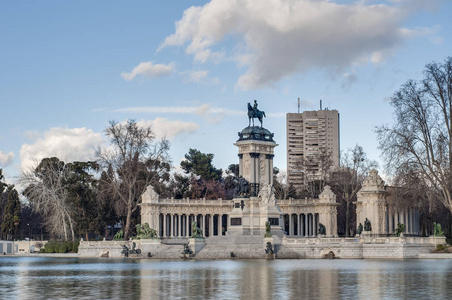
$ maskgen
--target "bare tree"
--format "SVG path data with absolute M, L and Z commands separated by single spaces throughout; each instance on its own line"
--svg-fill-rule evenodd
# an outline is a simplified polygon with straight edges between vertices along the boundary
M 395 121 L 392 126 L 384 125 L 377 129 L 379 143 L 387 162 L 387 170 L 396 174 L 405 170 L 415 170 L 421 174 L 420 178 L 425 186 L 430 189 L 448 210 L 452 212 L 452 122 L 451 118 L 452 112 L 452 57 L 448 57 L 443 63 L 433 63 L 426 65 L 424 72 L 424 79 L 420 81 L 409 80 L 391 97 L 391 104 L 394 108 Z
M 277 199 L 282 200 L 286 199 L 290 197 L 295 197 L 296 193 L 294 186 L 289 183 L 288 180 L 288 175 L 286 170 L 280 170 L 274 177 L 274 185 L 273 183 L 276 200 Z
M 300 166 L 303 171 L 305 190 L 308 196 L 312 198 L 317 198 L 324 188 L 328 179 L 329 175 L 333 168 L 333 164 L 332 155 L 325 147 L 321 147 L 316 155 L 307 156 L 300 162 Z
M 127 239 L 130 233 L 132 221 L 132 214 L 138 209 L 138 205 L 142 194 L 149 184 L 159 186 L 162 182 L 169 179 L 169 160 L 167 156 L 167 152 L 169 148 L 169 143 L 164 139 L 157 143 L 153 143 L 154 139 L 154 135 L 150 126 L 141 126 L 134 120 L 129 120 L 125 123 L 119 123 L 115 121 L 111 121 L 109 126 L 105 131 L 112 145 L 112 149 L 100 149 L 98 152 L 99 163 L 106 169 L 111 168 L 114 172 L 105 172 L 105 175 L 111 175 L 106 183 L 110 183 L 111 188 L 122 204 L 123 212 L 125 218 L 124 239 Z
M 339 169 L 331 173 L 329 182 L 339 201 L 344 201 L 346 206 L 345 211 L 345 233 L 348 238 L 351 227 L 350 229 L 350 206 L 352 202 L 356 200 L 356 195 L 361 188 L 362 184 L 370 169 L 377 167 L 377 163 L 366 158 L 366 154 L 361 146 L 357 145 L 353 149 L 349 149 L 341 155 L 341 161 Z
M 71 212 L 71 205 L 69 197 L 69 193 L 66 187 L 66 182 L 70 170 L 66 166 L 63 162 L 58 160 L 57 157 L 43 159 L 37 167 L 28 171 L 22 172 L 19 179 L 19 183 L 26 187 L 23 193 L 28 199 L 32 205 L 33 210 L 41 214 L 44 220 L 44 224 L 51 235 L 56 236 L 63 236 L 66 241 L 70 238 L 75 239 L 74 227 L 74 223 Z

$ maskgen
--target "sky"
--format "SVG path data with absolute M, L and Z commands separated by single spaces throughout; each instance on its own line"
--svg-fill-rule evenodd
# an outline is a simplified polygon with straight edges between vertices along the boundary
M 266 112 L 264 127 L 273 132 L 276 143 L 274 166 L 286 169 L 286 112 L 297 112 L 297 98 L 301 99 L 301 110 L 318 110 L 320 98 L 324 108 L 339 110 L 340 116 L 340 146 L 343 151 L 358 144 L 363 147 L 369 158 L 379 161 L 383 170 L 374 127 L 393 122 L 390 98 L 407 79 L 422 79 L 423 66 L 432 62 L 442 62 L 452 53 L 452 1 L 438 0 L 337 1 L 317 0 L 249 0 L 83 1 L 0 1 L 0 165 L 8 183 L 14 183 L 22 170 L 35 166 L 42 158 L 56 156 L 66 162 L 93 160 L 97 148 L 107 146 L 104 130 L 112 119 L 120 122 L 132 119 L 152 127 L 158 140 L 165 136 L 171 143 L 170 156 L 174 165 L 178 165 L 190 148 L 215 155 L 213 162 L 216 167 L 225 169 L 229 164 L 238 163 L 238 149 L 233 144 L 238 138 L 238 132 L 248 126 L 247 103 L 257 99 L 260 109 Z

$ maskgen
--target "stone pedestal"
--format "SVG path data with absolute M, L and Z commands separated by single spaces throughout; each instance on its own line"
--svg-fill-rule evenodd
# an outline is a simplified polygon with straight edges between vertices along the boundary
M 227 235 L 245 235 L 264 236 L 266 229 L 266 223 L 268 220 L 271 224 L 271 233 L 280 236 L 283 234 L 281 224 L 281 212 L 277 205 L 265 205 L 260 197 L 251 197 L 249 198 L 237 198 L 233 199 L 234 204 L 234 208 L 230 214 L 230 223 L 228 227 Z
M 195 255 L 204 248 L 205 244 L 205 239 L 203 238 L 190 238 L 189 241 L 189 245 L 190 249 L 193 253 L 191 254 Z
M 385 187 L 385 183 L 375 170 L 369 170 L 369 176 L 364 181 L 362 189 L 358 192 L 356 204 L 357 224 L 364 224 L 366 218 L 370 221 L 373 234 L 378 235 L 386 235 L 386 209 L 387 211 L 386 202 L 387 192 Z
M 337 206 L 340 206 L 336 201 L 336 195 L 332 192 L 331 188 L 327 185 L 319 196 L 319 203 L 323 205 L 319 214 L 319 223 L 323 224 L 326 230 L 325 237 L 338 237 L 337 230 Z

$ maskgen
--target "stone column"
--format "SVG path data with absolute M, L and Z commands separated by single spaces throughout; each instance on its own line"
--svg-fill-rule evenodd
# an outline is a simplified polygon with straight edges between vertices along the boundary
M 304 237 L 305 237 L 309 236 L 308 231 L 308 214 L 304 214 Z
M 218 236 L 222 236 L 222 216 L 224 215 L 220 214 L 218 216 Z
M 238 154 L 239 160 L 239 176 L 242 176 L 243 178 L 243 154 Z
M 268 175 L 267 182 L 272 185 L 273 185 L 273 160 L 274 154 L 266 154 L 266 158 L 268 162 L 268 167 L 267 171 Z
M 166 218 L 167 214 L 165 214 L 167 213 L 163 214 L 163 237 L 166 237 L 167 236 L 166 227 L 167 229 L 167 224 L 166 220 L 167 222 Z
M 214 215 L 210 214 L 209 221 L 209 237 L 210 237 L 214 235 Z
M 171 236 L 174 237 L 176 236 L 177 225 L 176 222 L 176 214 L 172 214 L 171 217 L 171 230 L 172 228 L 171 232 Z
M 178 220 L 177 224 L 178 222 L 177 236 L 180 237 L 182 236 L 182 229 L 181 218 L 181 214 L 176 215 L 178 216 Z
M 203 234 L 205 238 L 206 236 L 206 227 L 207 229 L 205 218 L 206 220 L 206 216 L 204 213 L 202 216 L 202 227 L 200 228 L 203 228 Z
M 292 236 L 293 234 L 293 221 L 292 214 L 290 214 L 288 215 L 289 219 L 288 217 L 289 221 L 289 236 Z

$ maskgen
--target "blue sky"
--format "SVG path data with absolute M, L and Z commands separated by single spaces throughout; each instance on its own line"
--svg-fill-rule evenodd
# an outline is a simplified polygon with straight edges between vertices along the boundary
M 123 121 L 131 118 L 154 127 L 157 136 L 165 136 L 171 140 L 171 158 L 176 166 L 191 147 L 215 155 L 214 164 L 222 168 L 237 162 L 236 133 L 247 126 L 246 103 L 258 99 L 260 109 L 268 113 L 263 126 L 275 133 L 275 139 L 279 145 L 275 151 L 275 166 L 284 169 L 286 165 L 285 112 L 297 112 L 297 97 L 302 99 L 302 110 L 318 110 L 320 98 L 324 107 L 339 110 L 341 118 L 341 149 L 347 149 L 359 143 L 372 159 L 380 160 L 374 127 L 392 121 L 389 98 L 408 78 L 421 79 L 424 65 L 433 61 L 442 61 L 451 54 L 451 1 L 394 0 L 390 1 L 322 1 L 283 0 L 199 1 L 176 0 L 170 1 L 0 1 L 0 165 L 9 182 L 14 182 L 20 170 L 45 157 L 56 155 L 66 161 L 92 159 L 96 147 L 104 145 L 103 131 L 111 120 Z

